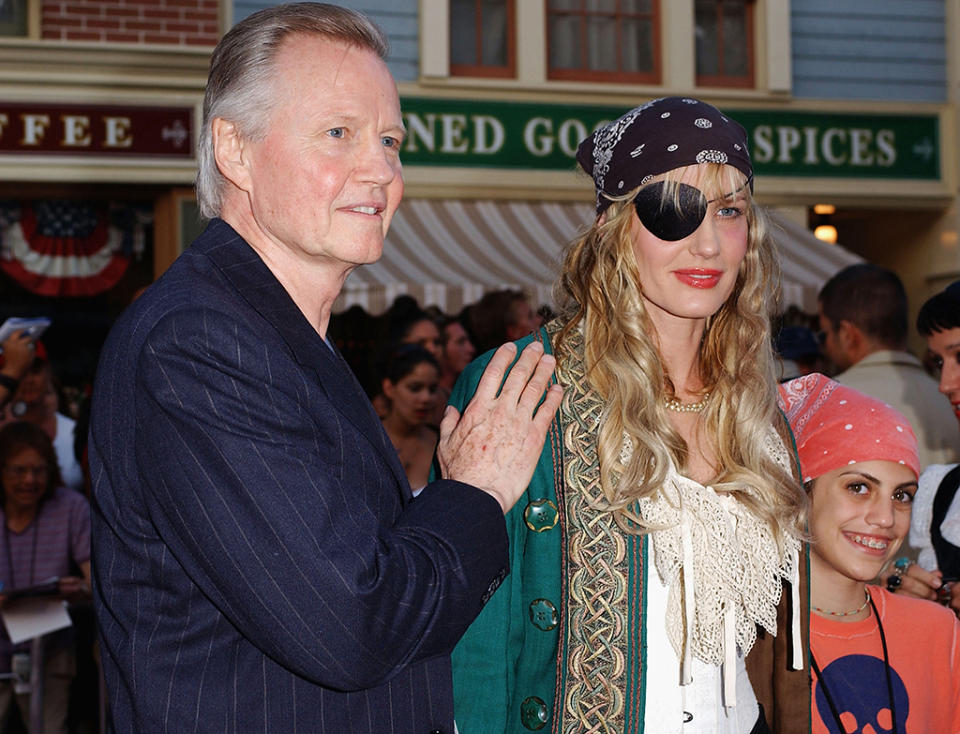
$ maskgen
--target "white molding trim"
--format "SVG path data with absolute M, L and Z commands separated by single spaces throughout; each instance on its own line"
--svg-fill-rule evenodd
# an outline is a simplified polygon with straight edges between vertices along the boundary
M 765 87 L 769 92 L 779 94 L 790 93 L 792 89 L 792 55 L 790 13 L 790 0 L 757 0 L 756 35 L 759 41 L 762 32 L 763 44 L 755 43 L 757 66 L 757 85 Z
M 234 23 L 233 18 L 233 11 L 234 7 L 233 0 L 219 0 L 218 24 L 220 38 L 231 28 Z
M 421 77 L 429 79 L 445 79 L 449 77 L 449 67 L 450 51 L 449 47 L 450 29 L 449 4 L 448 0 L 420 0 L 419 9 L 419 61 Z
M 20 39 L 1 39 L 0 44 L 0 85 L 8 95 L 12 89 L 20 90 L 23 97 L 32 98 L 38 95 L 48 95 L 51 87 L 62 86 L 78 89 L 90 88 L 98 94 L 107 89 L 134 89 L 152 92 L 171 90 L 203 94 L 212 48 L 202 48 L 133 44 L 110 44 L 75 42 L 55 42 Z
M 695 9 L 694 0 L 659 0 L 661 50 L 662 86 L 674 92 L 687 92 L 695 89 L 696 83 L 694 30 L 695 26 Z
M 517 80 L 530 84 L 543 83 L 547 77 L 547 53 L 546 0 L 515 0 L 515 51 Z
M 546 0 L 515 0 L 516 62 L 516 77 L 511 79 L 449 76 L 449 0 L 419 0 L 420 83 L 426 87 L 458 88 L 472 93 L 479 89 L 572 92 L 587 94 L 632 94 L 636 96 L 659 96 L 663 94 L 691 94 L 756 101 L 774 98 L 779 101 L 789 96 L 792 85 L 790 0 L 753 0 L 755 16 L 754 43 L 755 86 L 750 88 L 696 87 L 695 38 L 695 0 L 659 0 L 660 25 L 661 85 L 618 84 L 614 82 L 601 82 L 548 80 L 547 49 Z

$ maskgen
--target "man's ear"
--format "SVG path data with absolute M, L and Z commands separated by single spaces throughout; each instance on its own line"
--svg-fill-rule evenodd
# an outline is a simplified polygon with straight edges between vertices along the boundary
M 841 320 L 837 330 L 837 337 L 842 349 L 849 357 L 853 358 L 853 364 L 863 358 L 867 346 L 867 340 L 865 335 L 859 327 L 850 321 L 845 320 Z
M 236 124 L 223 118 L 216 118 L 211 122 L 212 140 L 212 148 L 216 165 L 223 176 L 241 190 L 248 191 L 250 181 L 249 162 L 245 155 L 245 142 Z

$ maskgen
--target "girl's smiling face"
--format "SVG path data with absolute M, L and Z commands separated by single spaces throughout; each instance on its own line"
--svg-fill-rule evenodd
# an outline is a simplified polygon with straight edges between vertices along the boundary
M 810 531 L 813 538 L 811 561 L 820 579 L 831 573 L 862 582 L 873 580 L 888 561 L 896 554 L 909 530 L 913 497 L 917 489 L 917 478 L 913 470 L 904 464 L 886 460 L 874 460 L 853 463 L 826 473 L 815 479 L 811 490 Z

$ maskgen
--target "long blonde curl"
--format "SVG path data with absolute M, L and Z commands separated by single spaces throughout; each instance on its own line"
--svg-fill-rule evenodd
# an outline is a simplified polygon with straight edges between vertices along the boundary
M 675 392 L 659 353 L 654 327 L 644 305 L 631 236 L 634 191 L 614 201 L 603 218 L 567 248 L 557 292 L 563 324 L 555 344 L 559 373 L 571 355 L 571 336 L 582 325 L 587 380 L 606 405 L 599 428 L 597 444 L 604 509 L 613 512 L 620 528 L 635 533 L 650 530 L 638 513 L 637 501 L 655 495 L 665 480 L 670 462 L 682 470 L 688 459 L 688 445 L 673 428 L 662 398 Z M 729 493 L 775 530 L 802 537 L 808 501 L 796 477 L 786 472 L 764 451 L 772 424 L 788 447 L 792 447 L 786 423 L 777 407 L 775 360 L 771 344 L 770 319 L 778 295 L 779 272 L 767 218 L 747 194 L 748 248 L 734 288 L 726 302 L 707 323 L 700 351 L 700 376 L 711 397 L 702 415 L 710 439 L 715 443 L 719 474 L 711 483 L 716 491 Z M 732 191 L 743 184 L 742 178 L 732 186 L 728 167 L 712 164 L 700 184 L 707 190 Z M 625 436 L 633 450 L 626 464 L 620 460 Z

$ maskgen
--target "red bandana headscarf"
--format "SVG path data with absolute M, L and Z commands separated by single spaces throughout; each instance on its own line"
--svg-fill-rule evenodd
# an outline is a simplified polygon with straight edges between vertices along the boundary
M 840 384 L 818 373 L 813 373 L 779 385 L 779 405 L 786 415 L 796 441 L 804 483 L 848 464 L 876 460 L 893 461 L 908 466 L 919 477 L 920 469 L 917 440 L 907 419 L 888 404 L 867 396 L 852 388 Z

